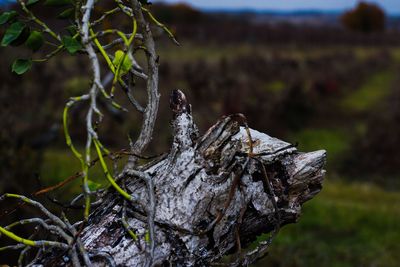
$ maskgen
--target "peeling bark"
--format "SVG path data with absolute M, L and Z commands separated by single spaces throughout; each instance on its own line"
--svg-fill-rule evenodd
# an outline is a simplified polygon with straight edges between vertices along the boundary
M 191 266 L 207 266 L 218 261 L 222 256 L 234 251 L 239 242 L 243 248 L 261 234 L 269 232 L 286 224 L 296 222 L 301 213 L 301 205 L 312 198 L 321 190 L 324 173 L 323 167 L 327 153 L 322 150 L 309 153 L 298 152 L 296 148 L 285 142 L 250 128 L 254 156 L 248 157 L 249 146 L 248 133 L 233 117 L 225 117 L 208 130 L 202 137 L 198 138 L 191 114 L 185 108 L 175 114 L 173 123 L 174 139 L 171 151 L 167 156 L 146 165 L 141 170 L 153 178 L 156 201 L 155 211 L 155 249 L 152 265 Z M 150 203 L 145 183 L 130 171 L 126 170 L 120 182 L 125 184 L 126 188 L 139 199 L 138 204 L 128 206 L 128 222 L 139 238 L 136 242 L 125 231 L 121 224 L 122 198 L 115 192 L 109 192 L 104 197 L 103 204 L 92 213 L 88 223 L 81 236 L 87 251 L 99 251 L 111 255 L 118 266 L 145 266 L 149 256 L 145 249 L 148 244 L 144 239 L 148 230 L 146 208 Z M 247 265 L 261 256 L 261 251 L 253 251 L 251 255 L 244 256 L 233 265 Z M 96 265 L 107 265 L 103 258 L 99 258 Z M 264 177 L 261 164 L 265 166 L 268 179 Z M 276 212 L 274 202 L 278 208 Z
M 113 188 L 104 193 L 102 204 L 94 210 L 80 236 L 83 244 L 91 258 L 93 264 L 97 266 L 207 266 L 217 263 L 225 255 L 235 252 L 238 248 L 245 247 L 263 233 L 272 233 L 271 238 L 261 243 L 255 250 L 245 253 L 238 253 L 236 259 L 230 266 L 247 266 L 266 254 L 274 234 L 284 225 L 296 222 L 301 214 L 302 204 L 311 199 L 320 192 L 325 172 L 323 168 L 327 156 L 324 150 L 307 153 L 298 152 L 296 148 L 288 143 L 252 129 L 241 127 L 235 116 L 223 117 L 200 138 L 184 94 L 174 94 L 170 104 L 174 114 L 173 125 L 174 140 L 169 154 L 136 169 L 126 168 L 118 180 L 137 201 L 128 204 L 123 212 L 124 200 Z M 63 256 L 64 262 L 60 262 L 60 255 L 53 251 L 45 255 L 44 266 L 69 265 L 71 260 Z M 150 249 L 149 227 L 153 220 L 148 220 L 147 215 L 154 210 L 154 250 Z M 127 213 L 125 218 L 138 237 L 135 241 L 126 231 L 121 222 L 122 212 Z M 154 207 L 151 203 L 148 181 L 143 176 L 151 179 L 150 188 L 154 187 Z

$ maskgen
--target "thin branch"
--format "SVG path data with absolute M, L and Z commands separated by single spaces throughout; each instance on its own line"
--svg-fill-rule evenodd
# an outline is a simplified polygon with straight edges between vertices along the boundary
M 50 225 L 47 223 L 42 219 L 38 218 L 33 218 L 29 219 L 26 219 L 15 222 L 3 228 L 9 231 L 10 230 L 14 227 L 18 225 L 22 225 L 35 223 L 40 225 L 45 229 L 61 237 L 68 243 L 72 242 L 72 238 L 66 234 L 64 230 L 59 227 L 54 225 Z
M 112 9 L 103 13 L 101 17 L 96 20 L 92 23 L 92 26 L 94 26 L 100 23 L 106 18 L 109 16 L 114 14 L 118 12 L 119 10 L 119 8 L 115 8 L 113 9 Z
M 33 206 L 37 208 L 44 214 L 53 222 L 63 229 L 63 230 L 67 230 L 66 227 L 65 223 L 60 219 L 45 208 L 42 204 L 38 202 L 21 195 L 6 193 L 0 197 L 0 201 L 4 200 L 6 198 L 16 198 L 23 201 L 28 204 Z
M 99 87 L 102 87 L 101 83 L 100 68 L 97 56 L 94 50 L 93 45 L 89 41 L 90 35 L 89 31 L 90 23 L 91 12 L 94 8 L 95 0 L 88 0 L 83 8 L 84 12 L 82 20 L 82 25 L 80 29 L 80 34 L 87 53 L 88 53 L 91 64 L 93 75 L 93 83 L 89 93 L 90 97 L 90 107 L 87 114 L 86 119 L 87 140 L 86 144 L 85 155 L 85 163 L 87 163 L 83 167 L 84 176 L 82 182 L 83 191 L 85 198 L 85 206 L 84 217 L 86 221 L 89 215 L 90 207 L 90 190 L 88 184 L 88 167 L 87 167 L 90 162 L 91 152 L 91 147 L 93 138 L 97 138 L 97 135 L 92 126 L 93 122 L 93 112 L 99 113 L 97 111 L 96 100 Z
M 18 267 L 23 267 L 24 265 L 23 263 L 25 256 L 31 248 L 31 247 L 28 246 L 26 247 L 21 251 L 19 256 L 18 259 Z
M 147 105 L 143 117 L 143 121 L 140 134 L 137 140 L 131 148 L 132 153 L 137 154 L 141 154 L 151 141 L 153 132 L 158 110 L 160 96 L 158 90 L 158 57 L 155 50 L 155 45 L 149 25 L 144 18 L 141 8 L 141 4 L 136 0 L 132 0 L 133 13 L 138 22 L 139 27 L 141 28 L 143 32 L 144 43 L 147 49 L 148 53 L 146 53 L 148 66 L 147 93 Z M 136 163 L 137 157 L 130 157 L 126 168 L 133 167 Z
M 1 247 L 0 248 L 0 252 L 8 250 L 18 250 L 26 247 L 26 245 L 21 243 L 16 245 L 12 245 Z
M 85 223 L 85 220 L 81 225 L 81 229 L 80 231 L 76 231 L 75 227 L 69 223 L 69 222 L 64 213 L 62 213 L 62 215 L 64 222 L 69 230 L 73 235 L 74 236 L 74 240 L 72 241 L 72 245 L 75 243 L 79 251 L 80 252 L 86 266 L 89 267 L 93 266 L 90 260 L 89 255 L 86 251 L 84 246 L 81 240 L 80 235 L 82 230 Z
M 123 43 L 125 41 L 121 38 L 117 38 L 119 39 L 115 39 L 109 43 L 103 46 L 103 49 L 106 50 L 110 49 L 119 44 Z M 139 33 L 137 33 L 135 37 L 135 39 L 143 40 L 141 39 L 143 39 L 143 35 Z M 128 38 L 132 35 L 128 34 L 127 35 Z
M 23 238 L 7 230 L 2 227 L 0 227 L 0 233 L 1 233 L 12 239 L 17 242 L 23 244 L 27 246 L 40 247 L 54 247 L 64 249 L 68 249 L 69 246 L 67 244 L 54 241 L 42 240 L 38 240 L 36 241 L 28 239 Z
M 134 241 L 137 241 L 138 239 L 137 235 L 134 233 L 129 224 L 127 220 L 126 214 L 126 210 L 127 202 L 125 199 L 123 203 L 122 212 L 121 221 L 123 226 L 127 232 L 131 237 Z
M 61 38 L 53 31 L 42 21 L 35 16 L 26 6 L 25 2 L 22 0 L 18 0 L 18 2 L 21 6 L 22 10 L 36 23 L 44 29 L 44 31 L 51 35 L 53 38 L 60 42 L 61 42 Z

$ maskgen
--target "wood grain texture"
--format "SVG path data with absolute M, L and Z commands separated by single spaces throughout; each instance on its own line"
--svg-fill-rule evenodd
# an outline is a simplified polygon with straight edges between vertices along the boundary
M 237 233 L 239 234 L 241 246 L 244 247 L 254 240 L 258 235 L 272 231 L 275 227 L 296 222 L 301 214 L 301 205 L 315 196 L 321 190 L 324 173 L 323 167 L 325 162 L 326 152 L 322 150 L 308 153 L 302 153 L 288 143 L 252 129 L 250 131 L 255 156 L 248 157 L 248 136 L 244 128 L 231 117 L 222 118 L 202 136 L 198 138 L 192 116 L 187 112 L 180 112 L 173 121 L 174 140 L 169 155 L 140 169 L 153 178 L 156 202 L 155 223 L 156 243 L 152 265 L 191 266 L 208 266 L 218 261 L 223 255 L 233 252 L 237 246 Z M 136 173 L 127 169 L 119 183 L 124 183 L 129 192 L 138 197 L 139 201 L 135 204 L 128 207 L 128 222 L 140 238 L 135 242 L 125 231 L 121 224 L 122 200 L 117 193 L 110 191 L 104 197 L 103 204 L 92 213 L 88 224 L 82 234 L 82 240 L 88 251 L 101 251 L 112 256 L 118 266 L 146 266 L 148 256 L 144 248 L 148 245 L 144 237 L 148 229 L 146 210 L 149 200 L 145 182 L 134 175 Z M 245 257 L 236 265 L 247 265 L 257 258 Z M 260 163 L 263 164 L 268 175 L 268 181 L 264 177 Z M 99 260 L 96 264 L 100 266 L 107 263 Z M 279 210 L 275 212 L 274 201 Z M 219 221 L 215 223 L 217 217 L 221 217 Z M 238 182 L 235 186 L 235 177 Z

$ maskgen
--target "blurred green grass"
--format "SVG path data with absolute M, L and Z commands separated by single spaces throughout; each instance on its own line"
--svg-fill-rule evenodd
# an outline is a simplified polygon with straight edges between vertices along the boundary
M 348 110 L 360 112 L 365 111 L 371 108 L 382 100 L 386 96 L 390 93 L 391 85 L 395 77 L 395 73 L 391 70 L 387 70 L 376 73 L 367 79 L 362 86 L 355 91 L 349 94 L 342 102 L 343 108 Z
M 49 149 L 44 152 L 42 164 L 40 171 L 40 175 L 42 183 L 45 187 L 54 185 L 77 173 L 81 170 L 80 162 L 74 157 L 71 151 L 64 149 Z M 79 178 L 56 190 L 55 192 L 61 200 L 70 200 L 72 196 L 81 193 L 80 180 Z M 89 171 L 89 179 L 100 184 L 104 187 L 108 186 L 109 184 L 104 175 L 100 165 L 96 163 Z M 96 158 L 93 154 L 92 159 Z M 109 168 L 111 168 L 110 161 L 109 164 Z
M 305 128 L 290 134 L 287 139 L 293 143 L 299 142 L 299 151 L 310 151 L 325 148 L 328 152 L 327 168 L 329 177 L 321 193 L 314 199 L 304 205 L 303 214 L 298 223 L 283 227 L 273 244 L 268 257 L 259 262 L 256 266 L 378 266 L 398 266 L 400 261 L 400 218 L 400 194 L 396 192 L 389 192 L 373 184 L 351 182 L 351 176 L 345 181 L 335 179 L 336 161 L 351 147 L 352 139 L 365 131 L 365 122 L 361 120 L 352 120 L 342 123 L 334 117 L 327 119 L 325 123 L 311 124 Z M 396 74 L 393 67 L 376 71 L 364 79 L 360 85 L 335 99 L 339 105 L 333 105 L 340 110 L 352 115 L 372 111 L 391 92 Z M 200 59 L 215 64 L 221 59 L 246 54 L 251 50 L 265 56 L 272 54 L 269 49 L 247 45 L 227 47 L 223 49 L 217 45 L 199 46 L 190 43 L 178 49 L 161 48 L 160 54 L 162 59 L 172 64 L 191 63 Z M 53 185 L 80 170 L 79 163 L 68 150 L 50 149 L 45 152 L 41 174 L 45 185 Z M 312 50 L 302 50 L 296 47 L 274 51 L 288 58 L 293 58 L 300 61 L 320 57 L 335 52 L 348 51 L 348 47 L 336 47 Z M 285 93 L 287 84 L 279 80 L 266 82 L 263 90 L 278 96 Z M 73 195 L 81 192 L 78 180 L 57 191 L 64 200 Z M 371 48 L 356 47 L 351 50 L 357 59 L 363 61 L 378 52 Z M 101 169 L 97 166 L 91 170 L 90 177 L 95 182 L 108 186 Z M 66 85 L 67 92 L 77 88 L 81 81 L 75 80 Z M 391 51 L 395 60 L 400 63 L 400 49 Z M 174 82 L 184 88 L 188 87 L 183 79 Z M 222 103 L 216 102 L 216 113 L 220 112 Z
M 325 182 L 322 192 L 314 199 L 303 206 L 303 213 L 298 223 L 283 227 L 276 239 L 273 243 L 268 257 L 259 262 L 255 266 L 373 266 L 392 267 L 397 266 L 400 261 L 400 242 L 400 234 L 399 230 L 400 222 L 400 194 L 392 192 L 388 192 L 374 185 L 363 183 L 354 183 L 335 181 Z
M 264 88 L 267 92 L 271 92 L 277 94 L 282 93 L 286 86 L 285 82 L 280 80 L 276 80 L 265 84 Z
M 294 143 L 298 142 L 299 145 L 298 148 L 301 151 L 310 151 L 324 149 L 328 152 L 329 159 L 328 164 L 332 160 L 336 158 L 347 149 L 350 143 L 351 139 L 351 135 L 347 134 L 344 130 L 340 129 L 318 128 L 309 128 L 300 131 L 291 135 L 288 139 Z
M 269 57 L 276 55 L 294 59 L 301 61 L 305 59 L 316 59 L 334 53 L 350 52 L 355 55 L 357 60 L 365 60 L 377 53 L 376 47 L 363 46 L 335 45 L 319 46 L 314 48 L 297 46 L 298 45 L 285 44 L 283 49 L 282 44 L 278 45 L 271 44 L 265 45 L 266 44 L 240 43 L 231 44 L 211 43 L 213 42 L 198 44 L 186 39 L 179 47 L 168 42 L 159 47 L 158 51 L 161 59 L 165 62 L 172 62 L 178 64 L 182 62 L 195 62 L 199 60 L 205 61 L 211 63 L 216 63 L 223 58 L 231 58 L 250 54 Z M 391 52 L 393 57 L 400 59 L 400 49 L 396 47 L 392 47 L 388 46 L 387 49 Z
M 400 261 L 400 242 L 400 233 L 398 229 L 400 225 L 400 195 L 396 192 L 388 192 L 376 186 L 366 183 L 352 183 L 336 180 L 325 182 L 322 192 L 311 201 L 306 203 L 303 208 L 303 213 L 298 223 L 283 227 L 272 246 L 268 257 L 259 262 L 255 266 L 361 266 L 397 266 Z M 41 171 L 42 178 L 47 185 L 51 185 L 66 178 L 79 170 L 79 162 L 66 150 L 53 149 L 46 152 Z M 317 134 L 329 140 L 340 140 L 342 133 L 335 134 L 328 130 L 304 130 L 302 141 L 309 139 L 309 141 L 302 143 L 307 147 L 313 147 L 313 136 Z M 68 199 L 68 195 L 80 192 L 79 181 L 75 181 L 65 188 L 60 189 L 62 199 Z M 107 183 L 100 168 L 98 166 L 91 170 L 91 179 L 106 186 Z M 328 144 L 323 142 L 324 138 L 320 138 L 317 143 L 326 148 Z M 332 144 L 336 148 L 343 147 L 343 144 Z

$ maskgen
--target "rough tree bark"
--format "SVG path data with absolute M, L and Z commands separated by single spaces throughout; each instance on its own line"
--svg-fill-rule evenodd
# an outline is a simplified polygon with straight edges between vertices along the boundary
M 127 204 L 127 221 L 139 238 L 134 241 L 126 232 L 121 223 L 121 213 L 125 210 L 122 198 L 114 191 L 108 192 L 103 198 L 103 204 L 92 213 L 88 223 L 82 233 L 82 240 L 88 252 L 99 251 L 110 255 L 118 266 L 168 265 L 173 266 L 208 266 L 219 261 L 223 255 L 234 252 L 240 244 L 243 247 L 255 240 L 256 236 L 279 229 L 283 225 L 296 222 L 301 213 L 301 205 L 315 196 L 322 188 L 326 152 L 322 150 L 308 153 L 302 153 L 288 143 L 251 129 L 247 132 L 245 127 L 241 127 L 235 116 L 224 117 L 208 130 L 203 136 L 199 138 L 190 110 L 184 99 L 172 100 L 171 106 L 174 113 L 173 126 L 174 140 L 169 154 L 144 166 L 140 171 L 151 176 L 154 183 L 155 201 L 155 244 L 154 255 L 150 262 L 148 250 L 149 243 L 145 237 L 148 231 L 147 208 L 150 204 L 148 190 L 143 180 L 137 177 L 135 170 L 126 170 L 119 181 L 128 191 L 137 197 L 136 205 Z M 247 265 L 264 255 L 269 245 L 268 239 L 255 250 L 241 255 L 232 265 Z M 103 257 L 93 261 L 97 266 L 107 264 Z M 249 132 L 253 151 L 250 153 Z
M 39 209 L 46 219 L 36 218 L 21 220 L 0 228 L 0 233 L 19 243 L 5 249 L 22 249 L 18 265 L 23 266 L 25 254 L 29 256 L 31 247 L 36 248 L 38 252 L 30 265 L 41 262 L 47 266 L 73 265 L 80 266 L 82 262 L 87 266 L 97 265 L 144 266 L 167 264 L 174 266 L 206 266 L 217 263 L 224 255 L 238 251 L 251 242 L 261 233 L 272 232 L 271 238 L 263 242 L 253 251 L 238 253 L 231 266 L 248 265 L 266 253 L 273 237 L 283 225 L 296 221 L 301 212 L 301 205 L 320 191 L 324 173 L 325 151 L 300 153 L 290 144 L 248 128 L 243 115 L 238 114 L 222 118 L 200 138 L 184 93 L 176 89 L 172 95 L 171 106 L 173 114 L 173 143 L 169 153 L 143 166 L 137 165 L 142 153 L 151 140 L 159 104 L 158 79 L 158 61 L 149 21 L 161 28 L 177 43 L 171 32 L 151 14 L 147 7 L 147 1 L 132 0 L 128 1 L 115 0 L 116 7 L 94 21 L 92 12 L 99 1 L 89 0 L 75 2 L 75 24 L 83 44 L 82 52 L 89 57 L 92 70 L 92 83 L 89 92 L 80 96 L 70 98 L 63 111 L 63 123 L 66 142 L 77 159 L 81 162 L 82 170 L 76 177 L 82 176 L 83 194 L 71 201 L 71 205 L 84 196 L 84 221 L 71 225 L 67 218 L 55 216 L 38 202 L 23 196 L 7 193 L 0 197 L 0 201 L 9 198 L 17 199 Z M 131 147 L 130 157 L 122 173 L 114 181 L 103 158 L 103 154 L 112 156 L 100 141 L 96 128 L 103 115 L 97 106 L 99 94 L 111 105 L 120 110 L 126 110 L 113 100 L 114 90 L 117 83 L 122 87 L 134 107 L 143 115 L 143 122 L 139 136 Z M 85 101 L 89 104 L 86 119 L 87 135 L 85 153 L 81 154 L 74 146 L 68 131 L 68 111 L 74 104 Z M 103 190 L 92 192 L 89 187 L 89 168 L 95 160 L 90 159 L 94 147 L 106 177 L 112 186 L 92 204 L 92 200 Z M 128 35 L 117 29 L 94 29 L 95 25 L 101 23 L 107 16 L 123 13 L 132 20 L 132 32 Z M 38 240 L 24 239 L 11 232 L 12 227 L 29 223 L 37 224 L 52 235 L 48 240 Z M 60 43 L 57 49 L 44 57 L 45 61 L 67 47 L 58 35 L 28 9 L 24 1 L 19 0 L 22 9 L 27 16 Z M 120 72 L 126 55 L 136 65 L 134 50 L 144 50 L 147 61 L 147 73 L 138 65 L 130 70 L 130 76 L 127 80 Z M 137 77 L 146 80 L 147 103 L 143 109 L 132 95 L 131 80 Z M 99 53 L 106 60 L 108 69 L 113 73 L 114 79 L 109 93 L 101 82 Z M 120 38 L 103 47 L 98 38 L 107 33 L 117 33 Z M 123 56 L 118 64 L 111 62 L 112 52 L 122 52 Z M 122 41 L 125 45 L 124 50 L 112 50 L 113 46 Z M 101 203 L 89 216 L 90 206 Z M 38 229 L 31 237 L 41 237 Z

